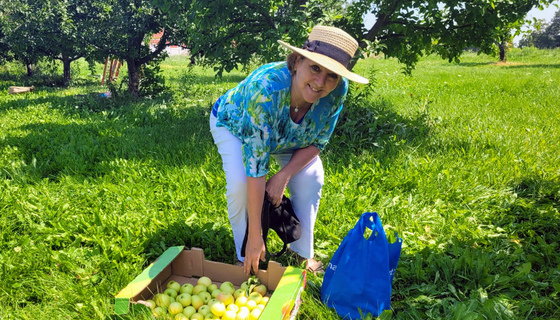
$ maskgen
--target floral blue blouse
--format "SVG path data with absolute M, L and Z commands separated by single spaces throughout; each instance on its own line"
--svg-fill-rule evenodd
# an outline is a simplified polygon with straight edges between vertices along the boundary
M 253 72 L 234 88 L 229 90 L 215 103 L 212 112 L 217 119 L 217 126 L 225 127 L 242 141 L 242 151 L 246 174 L 250 177 L 260 177 L 266 175 L 269 171 L 269 162 L 270 154 L 290 153 L 294 150 L 312 145 L 321 150 L 325 147 L 334 129 L 348 90 L 348 80 L 343 78 L 335 89 L 328 95 L 315 102 L 300 123 L 293 122 L 290 116 L 291 78 L 286 62 L 277 62 L 264 65 Z

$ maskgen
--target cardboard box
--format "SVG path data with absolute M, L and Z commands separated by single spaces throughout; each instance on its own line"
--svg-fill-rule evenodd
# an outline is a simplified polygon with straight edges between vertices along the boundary
M 218 285 L 225 281 L 231 281 L 237 288 L 249 278 L 243 273 L 243 268 L 238 266 L 206 260 L 202 249 L 194 248 L 187 250 L 182 246 L 168 248 L 154 263 L 148 267 L 122 290 L 115 296 L 115 313 L 119 315 L 128 313 L 132 309 L 149 308 L 140 301 L 151 299 L 153 295 L 164 290 L 168 281 L 174 280 L 182 284 L 187 283 L 196 284 L 198 277 L 207 276 Z M 265 285 L 269 291 L 273 291 L 269 301 L 260 318 L 268 320 L 294 319 L 298 311 L 301 300 L 300 296 L 305 286 L 306 280 L 306 271 L 301 269 L 292 267 L 282 267 L 278 262 L 270 261 L 267 270 L 259 270 L 257 276 L 261 283 Z

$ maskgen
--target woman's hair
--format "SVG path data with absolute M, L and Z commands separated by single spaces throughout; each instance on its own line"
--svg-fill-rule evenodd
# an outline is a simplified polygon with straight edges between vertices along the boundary
M 290 73 L 291 74 L 293 75 L 294 73 L 294 69 L 298 56 L 301 60 L 305 59 L 305 57 L 295 52 L 293 52 L 287 56 L 287 66 Z

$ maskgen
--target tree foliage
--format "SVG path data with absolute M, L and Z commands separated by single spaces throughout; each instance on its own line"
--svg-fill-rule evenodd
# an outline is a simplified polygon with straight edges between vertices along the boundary
M 94 56 L 102 61 L 110 55 L 128 63 L 129 92 L 137 96 L 141 69 L 146 63 L 160 59 L 166 43 L 188 46 L 194 57 L 204 57 L 204 61 L 214 65 L 218 74 L 255 61 L 263 62 L 283 59 L 287 53 L 277 43 L 278 39 L 301 46 L 312 27 L 317 24 L 333 25 L 342 28 L 358 39 L 362 52 L 355 57 L 354 62 L 363 53 L 382 53 L 386 56 L 398 58 L 405 66 L 405 71 L 410 73 L 421 56 L 434 53 L 450 61 L 457 61 L 465 48 L 476 47 L 484 54 L 498 51 L 498 43 L 504 43 L 510 29 L 523 19 L 528 11 L 534 7 L 550 4 L 553 0 L 449 0 L 445 1 L 385 0 L 218 0 L 211 1 L 187 0 L 26 0 L 20 1 L 0 0 L 0 46 L 7 48 L 19 59 L 30 65 L 42 57 L 71 61 L 86 54 L 90 57 Z M 153 52 L 146 43 L 152 35 L 163 30 L 163 36 Z M 372 26 L 364 26 L 364 16 L 372 16 L 375 20 Z
M 75 60 L 87 55 L 90 49 L 82 37 L 90 29 L 85 23 L 77 17 L 75 7 L 70 0 L 31 0 L 13 1 L 1 0 L 0 5 L 0 11 L 3 17 L 2 30 L 7 48 L 14 54 L 16 58 L 28 65 L 28 74 L 32 75 L 29 66 L 35 63 L 41 58 L 46 57 L 52 59 L 60 60 L 63 64 L 64 84 L 68 86 L 70 79 L 70 63 Z
M 143 64 L 159 59 L 168 41 L 172 40 L 176 31 L 175 22 L 160 10 L 153 2 L 146 0 L 77 0 L 77 5 L 87 20 L 95 22 L 95 28 L 89 38 L 90 43 L 96 48 L 98 57 L 112 56 L 127 62 L 128 71 L 128 82 L 129 93 L 136 96 L 139 92 L 139 77 Z M 152 35 L 163 30 L 164 31 L 160 41 L 154 51 L 150 50 L 148 43 Z M 175 12 L 181 12 L 180 7 L 175 7 Z
M 541 49 L 548 48 L 555 48 L 560 47 L 560 10 L 555 13 L 555 14 L 549 24 L 544 24 L 532 32 L 528 35 L 524 36 L 520 41 L 519 45 L 522 47 L 527 46 L 534 46 Z
M 31 0 L 18 2 L 6 0 L 0 0 L 0 14 L 2 21 L 2 32 L 4 36 L 4 42 L 9 48 L 14 57 L 24 63 L 27 67 L 27 73 L 30 77 L 33 73 L 32 66 L 37 63 L 44 53 L 41 50 L 43 42 L 43 38 L 40 32 L 40 26 L 49 14 L 42 10 L 35 11 L 40 1 L 35 1 Z
M 186 15 L 180 17 L 183 40 L 196 53 L 202 54 L 211 61 L 217 63 L 217 73 L 249 63 L 255 54 L 267 61 L 277 59 L 283 54 L 275 40 L 282 39 L 297 45 L 303 43 L 304 35 L 316 24 L 328 24 L 340 27 L 357 38 L 363 51 L 379 53 L 398 58 L 405 66 L 406 71 L 411 72 L 421 55 L 434 53 L 450 61 L 458 60 L 465 47 L 478 47 L 481 53 L 494 53 L 506 27 L 524 18 L 527 12 L 534 7 L 552 2 L 549 0 L 451 0 L 447 1 L 385 0 L 325 1 L 311 0 L 222 0 L 207 2 L 187 0 L 153 0 L 160 4 L 163 11 L 170 13 L 178 5 L 188 8 Z M 364 15 L 372 15 L 377 20 L 369 29 L 364 26 L 363 19 Z

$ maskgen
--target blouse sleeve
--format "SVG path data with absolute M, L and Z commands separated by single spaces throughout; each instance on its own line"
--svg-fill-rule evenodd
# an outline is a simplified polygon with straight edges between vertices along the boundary
M 318 148 L 321 152 L 324 149 L 330 138 L 338 120 L 338 118 L 342 109 L 344 101 L 345 100 L 348 87 L 348 83 L 345 78 L 333 93 L 327 97 L 329 98 L 325 103 L 331 106 L 327 114 L 325 114 L 324 118 L 320 120 L 322 127 L 319 132 L 316 139 L 312 144 Z
M 253 82 L 246 85 L 243 94 L 243 114 L 241 120 L 240 133 L 242 144 L 242 151 L 246 174 L 249 177 L 260 177 L 266 175 L 269 171 L 270 145 L 270 139 L 271 127 L 268 113 L 272 108 L 273 100 L 267 89 L 257 82 Z

